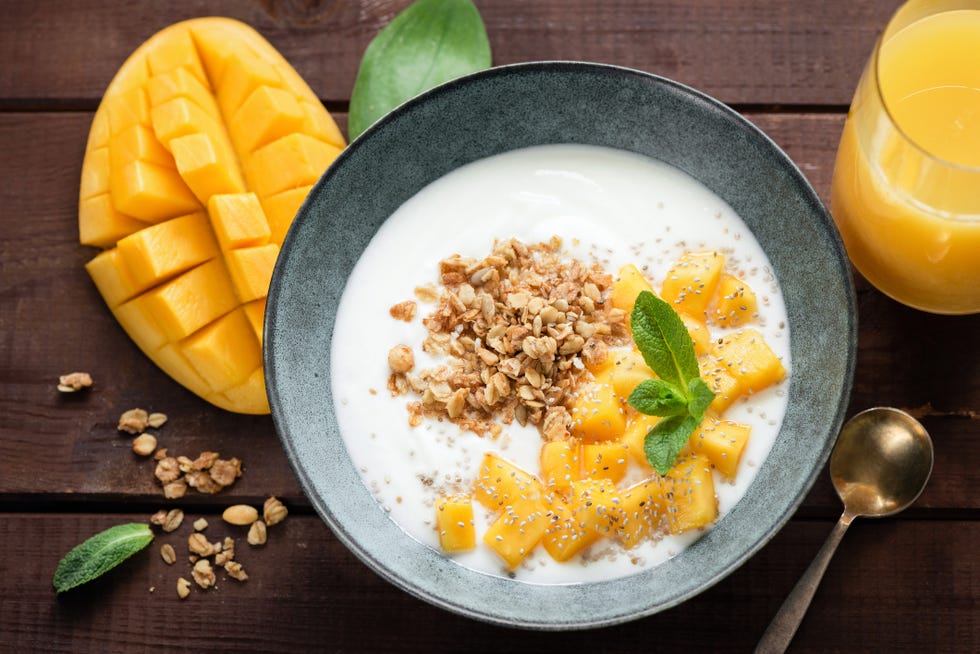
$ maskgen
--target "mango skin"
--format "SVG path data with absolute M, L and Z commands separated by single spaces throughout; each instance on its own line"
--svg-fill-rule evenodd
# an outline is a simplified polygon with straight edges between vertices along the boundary
M 114 316 L 142 351 L 173 379 L 212 404 L 234 412 L 257 414 L 269 413 L 261 359 L 261 316 L 276 256 L 295 213 L 315 181 L 346 145 L 343 136 L 312 90 L 280 54 L 252 28 L 233 19 L 208 17 L 179 22 L 159 31 L 132 53 L 113 78 L 93 119 L 83 162 L 79 195 L 79 237 L 82 244 L 104 249 L 85 266 Z M 227 206 L 242 208 L 230 226 Z

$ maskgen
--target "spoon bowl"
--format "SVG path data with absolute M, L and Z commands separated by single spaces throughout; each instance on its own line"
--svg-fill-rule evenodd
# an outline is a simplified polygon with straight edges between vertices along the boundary
M 933 446 L 928 433 L 920 423 L 905 412 L 891 408 L 878 407 L 859 413 L 846 423 L 841 432 L 830 459 L 830 470 L 832 481 L 848 512 L 853 516 L 880 517 L 891 515 L 903 510 L 913 503 L 922 492 L 931 473 L 933 462 Z
M 756 653 L 781 653 L 785 651 L 797 630 L 827 567 L 843 535 L 855 516 L 884 517 L 904 510 L 918 498 L 930 477 L 934 459 L 932 442 L 925 428 L 909 414 L 894 408 L 876 407 L 856 414 L 843 427 L 831 455 L 830 470 L 834 486 L 844 505 L 843 514 L 813 561 L 785 601 L 757 646 Z

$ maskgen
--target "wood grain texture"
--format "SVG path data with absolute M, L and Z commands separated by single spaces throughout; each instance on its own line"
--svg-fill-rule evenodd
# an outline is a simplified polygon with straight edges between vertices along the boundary
M 0 631 L 10 652 L 136 652 L 167 649 L 219 651 L 444 652 L 591 651 L 631 653 L 648 649 L 655 634 L 657 651 L 749 652 L 832 525 L 829 521 L 793 521 L 748 563 L 715 586 L 681 606 L 625 625 L 583 632 L 543 633 L 503 629 L 447 613 L 394 588 L 353 557 L 314 516 L 291 517 L 269 530 L 268 545 L 252 548 L 243 541 L 243 528 L 232 528 L 211 515 L 206 533 L 212 541 L 228 534 L 237 539 L 236 556 L 251 577 L 244 584 L 219 575 L 217 587 L 207 593 L 195 588 L 183 603 L 176 597 L 176 578 L 189 576 L 186 541 L 197 514 L 189 514 L 179 531 L 158 535 L 149 548 L 96 582 L 57 598 L 51 587 L 51 577 L 60 557 L 79 541 L 115 523 L 146 520 L 146 515 L 0 514 L 0 572 L 11 592 L 0 594 Z M 980 640 L 974 621 L 980 589 L 980 561 L 974 556 L 980 522 L 884 521 L 855 523 L 837 554 L 790 652 L 928 651 L 933 652 L 977 651 Z M 178 563 L 168 567 L 158 555 L 161 544 L 171 542 L 178 554 Z M 923 560 L 938 562 L 936 568 L 919 565 Z
M 627 66 L 663 75 L 696 87 L 729 103 L 848 105 L 857 78 L 877 36 L 898 4 L 895 0 L 803 2 L 756 0 L 749 2 L 668 0 L 661 2 L 634 0 L 609 3 L 586 0 L 478 0 L 497 64 L 554 59 L 584 60 Z M 175 21 L 206 15 L 225 15 L 252 24 L 289 60 L 323 100 L 343 103 L 349 98 L 362 53 L 372 38 L 394 15 L 408 4 L 408 0 L 336 0 L 314 3 L 297 0 L 183 0 L 165 3 L 129 3 L 123 11 L 115 0 L 41 1 L 3 4 L 0 26 L 0 60 L 8 62 L 0 71 L 0 96 L 11 106 L 93 106 L 126 56 L 155 32 Z M 42 42 L 56 47 L 36 47 Z
M 95 251 L 77 244 L 77 188 L 81 158 L 91 113 L 13 113 L 0 115 L 0 141 L 8 146 L 0 165 L 0 179 L 23 178 L 22 170 L 33 171 L 24 188 L 14 184 L 0 187 L 0 369 L 0 462 L 0 502 L 110 501 L 124 497 L 148 505 L 161 499 L 149 463 L 138 461 L 114 426 L 119 414 L 134 406 L 167 413 L 173 420 L 159 432 L 160 444 L 179 454 L 195 455 L 206 448 L 244 459 L 248 472 L 226 496 L 253 499 L 277 493 L 298 504 L 307 503 L 286 461 L 270 418 L 235 415 L 214 409 L 172 381 L 143 356 L 112 318 L 81 266 Z M 974 490 L 980 482 L 980 419 L 966 417 L 980 398 L 980 340 L 980 317 L 938 317 L 906 309 L 859 281 L 860 351 L 851 412 L 879 404 L 911 408 L 932 405 L 924 420 L 937 444 L 936 477 L 916 506 L 937 509 L 980 509 L 980 496 Z M 748 117 L 780 144 L 806 173 L 822 197 L 828 198 L 833 158 L 842 121 L 840 115 L 752 114 Z M 77 397 L 58 394 L 53 385 L 59 373 L 85 369 L 97 380 L 92 390 Z M 823 475 L 803 508 L 811 515 L 832 516 L 840 507 L 827 478 Z M 194 494 L 187 501 L 212 505 L 228 500 Z

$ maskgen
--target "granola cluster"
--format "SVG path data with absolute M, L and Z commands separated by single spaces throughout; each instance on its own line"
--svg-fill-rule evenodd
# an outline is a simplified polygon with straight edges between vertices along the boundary
M 169 499 L 179 499 L 185 495 L 189 486 L 204 494 L 214 494 L 231 485 L 242 475 L 241 461 L 237 458 L 221 459 L 219 453 L 209 451 L 201 452 L 195 460 L 185 456 L 172 457 L 168 455 L 166 447 L 157 451 L 154 457 L 157 462 L 154 475 L 162 485 L 164 494 Z
M 422 320 L 428 334 L 421 348 L 428 353 L 448 356 L 447 364 L 415 372 L 411 349 L 399 344 L 389 352 L 389 390 L 396 396 L 412 392 L 421 398 L 409 404 L 410 424 L 417 426 L 424 416 L 446 418 L 476 434 L 498 436 L 504 423 L 535 424 L 549 441 L 566 437 L 571 417 L 565 405 L 572 399 L 581 378 L 589 376 L 585 365 L 599 363 L 607 356 L 608 346 L 623 344 L 628 338 L 625 313 L 605 301 L 613 278 L 596 263 L 588 265 L 563 253 L 562 241 L 555 236 L 548 242 L 528 246 L 516 239 L 495 242 L 491 255 L 480 260 L 454 255 L 440 262 L 441 290 L 426 286 L 415 290 L 418 300 L 437 303 L 434 311 Z

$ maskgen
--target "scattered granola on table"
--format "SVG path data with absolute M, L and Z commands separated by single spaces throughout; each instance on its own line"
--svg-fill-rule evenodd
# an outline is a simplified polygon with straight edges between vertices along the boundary
M 59 382 L 56 388 L 63 393 L 74 393 L 92 386 L 93 381 L 89 373 L 83 372 L 73 372 L 59 376 Z

